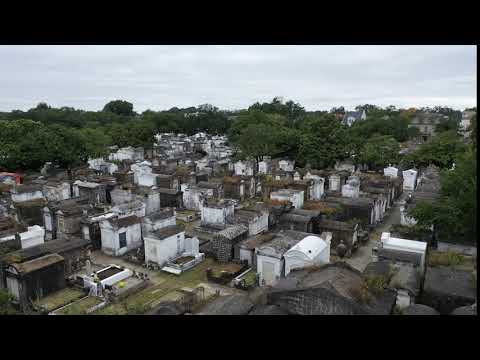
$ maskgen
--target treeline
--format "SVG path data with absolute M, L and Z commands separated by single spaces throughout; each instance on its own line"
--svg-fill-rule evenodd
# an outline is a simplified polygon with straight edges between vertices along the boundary
M 103 128 L 114 124 L 131 126 L 134 123 L 144 123 L 150 125 L 154 130 L 163 131 L 173 131 L 191 134 L 200 131 L 208 131 L 214 133 L 225 133 L 229 125 L 229 112 L 221 111 L 217 108 L 209 104 L 183 109 L 175 108 L 165 111 L 156 112 L 151 110 L 147 110 L 140 114 L 133 111 L 133 104 L 119 99 L 106 104 L 102 111 L 84 111 L 69 107 L 53 108 L 45 103 L 40 103 L 36 107 L 26 111 L 15 110 L 7 113 L 0 113 L 0 120 L 10 120 L 29 119 L 47 125 L 59 125 L 74 128 Z
M 63 167 L 69 167 L 85 162 L 88 158 L 106 155 L 109 146 L 116 145 L 121 147 L 129 146 L 150 148 L 154 142 L 154 135 L 159 132 L 176 132 L 191 135 L 200 131 L 215 134 L 223 134 L 227 132 L 231 121 L 229 112 L 223 112 L 208 104 L 185 109 L 173 108 L 169 110 L 157 112 L 148 110 L 140 114 L 133 111 L 133 105 L 127 101 L 118 100 L 107 103 L 101 112 L 85 111 L 67 107 L 53 108 L 45 103 L 41 103 L 26 112 L 17 110 L 6 113 L 0 113 L 0 167 L 9 170 L 38 170 L 46 161 L 51 161 Z
M 356 109 L 365 109 L 367 113 L 367 120 L 355 122 L 350 128 L 341 122 L 342 116 L 345 112 L 343 108 L 335 108 L 329 111 L 306 112 L 300 105 L 290 101 L 283 103 L 276 98 L 271 103 L 255 104 L 245 111 L 241 112 L 231 126 L 228 132 L 231 141 L 239 151 L 236 155 L 240 158 L 250 157 L 259 160 L 263 156 L 285 156 L 297 161 L 298 166 L 310 166 L 314 168 L 332 167 L 337 162 L 348 158 L 359 164 L 365 164 L 373 168 L 382 166 L 386 163 L 394 163 L 398 162 L 399 143 L 404 142 L 418 135 L 418 129 L 408 126 L 415 111 L 411 111 L 396 109 L 392 106 L 384 109 L 371 105 L 365 105 Z
M 474 244 L 477 242 L 477 150 L 475 144 L 463 147 L 463 151 L 458 151 L 452 155 L 455 165 L 452 169 L 442 168 L 440 178 L 440 198 L 433 202 L 419 202 L 415 207 L 410 210 L 409 215 L 414 217 L 417 221 L 416 227 L 424 230 L 429 228 L 433 225 L 440 239 L 452 242 L 468 242 Z
M 440 198 L 431 203 L 421 202 L 411 210 L 409 215 L 414 217 L 418 221 L 416 228 L 425 229 L 433 225 L 440 239 L 453 242 L 468 242 L 476 245 L 477 238 L 477 115 L 475 114 L 471 122 L 470 132 L 470 141 L 464 142 L 454 130 L 446 131 L 436 136 L 413 153 L 405 157 L 404 163 L 417 167 L 421 166 L 436 165 L 441 169 L 440 180 Z M 470 110 L 476 111 L 476 107 Z
M 392 106 L 383 109 L 373 105 L 359 106 L 356 110 L 365 109 L 368 120 L 355 122 L 350 128 L 339 121 L 344 108 L 335 108 L 328 112 L 322 111 L 311 113 L 300 111 L 294 114 L 276 101 L 272 104 L 258 104 L 241 113 L 233 123 L 229 131 L 229 138 L 238 150 L 237 158 L 253 158 L 258 161 L 265 155 L 276 157 L 285 156 L 296 160 L 297 166 L 309 166 L 316 168 L 332 167 L 336 161 L 351 159 L 354 163 L 367 165 L 372 169 L 382 170 L 388 163 L 397 164 L 407 168 L 419 168 L 434 165 L 441 169 L 441 197 L 433 203 L 419 203 L 410 214 L 418 221 L 417 227 L 423 230 L 428 229 L 433 224 L 440 238 L 456 242 L 461 240 L 475 243 L 477 234 L 476 131 L 476 114 L 472 120 L 470 141 L 465 142 L 462 135 L 458 133 L 458 114 L 448 108 L 420 109 L 449 116 L 448 120 L 436 126 L 437 135 L 414 151 L 405 155 L 399 155 L 401 143 L 418 136 L 418 129 L 408 126 L 417 109 L 397 109 Z
M 210 104 L 182 109 L 175 107 L 165 111 L 147 111 L 136 113 L 131 103 L 120 100 L 111 101 L 100 111 L 85 111 L 67 107 L 53 108 L 43 102 L 26 112 L 17 110 L 0 114 L 0 167 L 12 170 L 38 169 L 44 162 L 51 161 L 66 167 L 81 163 L 90 157 L 104 156 L 111 145 L 152 147 L 155 133 L 162 132 L 184 133 L 191 135 L 199 131 L 214 134 L 227 134 L 238 152 L 237 157 L 285 156 L 296 160 L 299 166 L 309 165 L 315 168 L 331 167 L 336 161 L 348 158 L 374 168 L 398 161 L 399 144 L 417 135 L 417 129 L 407 127 L 416 109 L 397 109 L 392 106 L 382 108 L 369 104 L 358 106 L 355 110 L 366 110 L 368 120 L 354 123 L 351 127 L 343 126 L 340 120 L 345 109 L 341 107 L 325 111 L 308 112 L 300 104 L 290 100 L 285 102 L 276 96 L 271 102 L 255 103 L 247 109 L 234 112 L 222 111 Z M 425 110 L 454 114 L 455 110 L 439 107 Z M 454 126 L 448 126 L 438 131 L 454 131 L 457 125 L 456 119 Z M 423 161 L 424 157 L 408 159 L 412 164 Z
M 199 131 L 214 134 L 227 134 L 236 152 L 235 158 L 255 158 L 258 162 L 263 156 L 286 157 L 296 160 L 297 166 L 308 166 L 319 169 L 333 166 L 336 161 L 351 159 L 354 163 L 367 165 L 372 169 L 381 169 L 387 164 L 399 164 L 405 167 L 424 167 L 432 164 L 441 168 L 441 198 L 432 204 L 419 204 L 412 214 L 418 221 L 418 226 L 428 227 L 433 222 L 443 236 L 476 239 L 476 114 L 472 122 L 470 141 L 466 143 L 457 131 L 461 112 L 448 108 L 398 109 L 392 106 L 384 108 L 369 104 L 358 106 L 355 110 L 366 110 L 367 120 L 355 122 L 351 127 L 342 124 L 341 119 L 345 108 L 334 108 L 329 111 L 307 111 L 298 103 L 274 98 L 271 102 L 254 104 L 247 109 L 234 112 L 222 111 L 209 104 L 184 109 L 176 108 L 158 112 L 147 110 L 140 114 L 135 112 L 131 103 L 119 100 L 110 102 L 100 111 L 96 112 L 79 110 L 66 107 L 53 109 L 44 102 L 26 112 L 16 111 L 0 114 L 0 170 L 16 171 L 37 170 L 48 160 L 65 168 L 84 163 L 89 159 L 106 155 L 110 145 L 151 147 L 154 142 L 154 135 L 159 132 L 173 132 L 191 135 Z M 417 111 L 428 111 L 448 115 L 448 120 L 437 126 L 436 130 L 439 134 L 412 153 L 403 156 L 399 154 L 402 143 L 418 136 L 418 130 L 408 125 Z

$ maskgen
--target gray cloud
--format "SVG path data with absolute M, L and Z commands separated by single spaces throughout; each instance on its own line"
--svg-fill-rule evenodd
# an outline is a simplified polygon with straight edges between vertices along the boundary
M 350 109 L 359 104 L 369 103 L 383 106 L 392 105 L 399 107 L 443 105 L 461 109 L 476 105 L 476 46 L 212 46 L 110 46 L 0 46 L 0 111 L 16 109 L 27 110 L 43 100 L 53 106 L 68 106 L 88 110 L 99 110 L 111 99 L 124 99 L 133 103 L 136 111 L 167 109 L 174 106 L 182 107 L 193 106 L 208 102 L 224 109 L 237 109 L 246 107 L 257 101 L 269 101 L 276 95 L 299 102 L 309 110 L 326 109 L 342 105 Z

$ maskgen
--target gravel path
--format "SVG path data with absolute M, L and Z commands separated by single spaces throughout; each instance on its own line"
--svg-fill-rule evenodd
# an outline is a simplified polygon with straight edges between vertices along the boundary
M 382 232 L 388 231 L 392 225 L 400 223 L 400 207 L 403 203 L 407 195 L 406 193 L 403 193 L 390 209 L 387 212 L 382 222 L 378 224 L 376 228 L 370 235 L 370 239 L 368 243 L 357 249 L 350 259 L 346 259 L 346 262 L 360 271 L 364 270 L 368 263 L 372 262 L 372 249 L 377 243 L 380 238 Z

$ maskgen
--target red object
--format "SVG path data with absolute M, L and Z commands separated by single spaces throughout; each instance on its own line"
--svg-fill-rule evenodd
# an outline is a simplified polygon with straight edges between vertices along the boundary
M 0 173 L 0 182 L 2 182 L 8 178 L 14 179 L 16 184 L 21 184 L 21 175 L 17 173 L 1 172 Z

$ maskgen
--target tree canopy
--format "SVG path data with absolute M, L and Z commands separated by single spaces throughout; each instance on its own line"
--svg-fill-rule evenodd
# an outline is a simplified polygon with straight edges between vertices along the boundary
M 443 169 L 447 168 L 451 168 L 457 156 L 465 151 L 466 146 L 462 141 L 455 131 L 446 131 L 439 134 L 420 146 L 418 150 L 406 156 L 403 160 L 403 165 L 410 167 L 425 167 L 431 164 L 433 164 Z
M 241 157 L 251 157 L 259 161 L 262 156 L 277 156 L 291 150 L 295 145 L 290 134 L 293 130 L 287 126 L 288 121 L 286 117 L 278 114 L 270 114 L 255 110 L 251 110 L 240 114 L 229 130 L 229 138 L 232 143 L 242 153 Z
M 465 152 L 456 155 L 455 169 L 449 170 L 444 170 L 441 174 L 441 195 L 440 199 L 432 203 L 420 202 L 413 208 L 409 211 L 409 215 L 414 217 L 417 221 L 419 226 L 427 227 L 425 226 L 435 225 L 441 237 L 456 241 L 461 238 L 471 242 L 476 241 L 477 235 L 477 172 L 476 149 L 472 147 L 468 147 Z
M 113 100 L 115 101 L 111 101 L 104 106 L 103 111 L 106 112 L 111 112 L 118 115 L 122 115 L 129 116 L 134 115 L 133 106 L 133 104 L 129 102 L 121 100 Z
M 435 130 L 438 134 L 439 132 L 452 131 L 457 132 L 458 130 L 458 126 L 459 124 L 457 120 L 452 118 L 449 118 L 449 119 L 440 123 L 436 125 Z
M 161 132 L 183 133 L 190 135 L 199 132 L 228 135 L 228 142 L 235 148 L 237 158 L 252 158 L 258 161 L 264 156 L 285 157 L 295 160 L 299 167 L 309 166 L 320 169 L 331 167 L 338 161 L 351 158 L 357 163 L 368 164 L 371 168 L 378 169 L 388 164 L 401 162 L 406 167 L 425 167 L 431 164 L 441 167 L 441 198 L 433 203 L 418 203 L 412 213 L 422 227 L 434 224 L 445 237 L 461 236 L 470 239 L 476 238 L 476 113 L 471 123 L 471 140 L 468 145 L 457 132 L 460 111 L 442 107 L 419 109 L 448 115 L 450 119 L 437 127 L 437 135 L 419 147 L 417 151 L 405 156 L 399 156 L 400 144 L 418 136 L 418 128 L 408 126 L 417 109 L 398 109 L 393 106 L 384 108 L 369 104 L 358 106 L 357 110 L 365 109 L 367 116 L 366 121 L 357 121 L 350 127 L 344 126 L 335 114 L 346 111 L 343 107 L 334 108 L 329 111 L 307 111 L 297 102 L 276 97 L 271 102 L 255 103 L 247 109 L 235 111 L 223 111 L 210 104 L 182 108 L 174 107 L 166 111 L 147 110 L 140 114 L 136 114 L 131 103 L 121 100 L 110 101 L 101 111 L 85 111 L 68 107 L 54 108 L 44 102 L 27 111 L 14 110 L 0 114 L 0 167 L 10 170 L 21 170 L 38 169 L 49 161 L 67 168 L 107 154 L 111 145 L 150 148 L 154 143 L 154 134 Z
M 289 100 L 284 103 L 280 97 L 276 97 L 269 103 L 263 103 L 261 104 L 257 102 L 248 108 L 249 111 L 259 111 L 270 114 L 276 114 L 284 116 L 292 123 L 304 116 L 306 113 L 305 109 L 300 104 L 293 101 L 294 100 Z
M 365 142 L 356 159 L 356 163 L 367 164 L 371 168 L 376 169 L 383 168 L 387 164 L 393 164 L 398 162 L 400 146 L 397 141 L 391 136 L 384 135 L 380 135 L 371 138 Z
M 322 116 L 308 116 L 302 124 L 300 129 L 297 159 L 300 165 L 309 165 L 314 168 L 321 168 L 333 166 L 337 160 L 342 160 L 348 156 L 347 149 L 347 128 L 343 125 L 334 119 L 333 114 L 325 114 Z
M 330 111 L 306 111 L 302 105 L 292 100 L 285 100 L 278 97 L 269 102 L 252 104 L 247 110 L 223 111 L 209 103 L 185 108 L 174 107 L 166 111 L 147 110 L 140 114 L 135 114 L 132 103 L 122 100 L 111 101 L 100 111 L 85 111 L 68 107 L 54 108 L 44 102 L 27 111 L 14 110 L 6 113 L 0 113 L 0 139 L 4 145 L 0 150 L 0 165 L 9 169 L 38 169 L 46 160 L 67 166 L 84 161 L 90 157 L 105 156 L 110 145 L 152 147 L 155 133 L 164 132 L 184 133 L 190 136 L 198 131 L 213 134 L 228 134 L 229 141 L 243 157 L 259 158 L 263 155 L 288 157 L 296 160 L 299 166 L 309 165 L 319 168 L 332 166 L 335 162 L 352 156 L 357 162 L 364 161 L 373 166 L 382 166 L 382 161 L 393 162 L 397 144 L 415 137 L 419 130 L 408 125 L 416 109 L 402 110 L 391 106 L 384 108 L 368 104 L 356 108 L 367 111 L 367 120 L 355 122 L 351 127 L 343 126 L 334 113 L 345 111 L 344 107 L 334 108 Z M 415 166 L 431 163 L 444 167 L 452 166 L 453 153 L 464 151 L 458 141 L 453 139 L 451 129 L 446 127 L 437 139 L 405 160 Z M 452 109 L 438 107 L 432 110 L 447 113 L 455 113 Z M 373 150 L 377 146 L 386 146 L 380 155 Z M 476 125 L 476 121 L 472 121 L 472 127 Z

